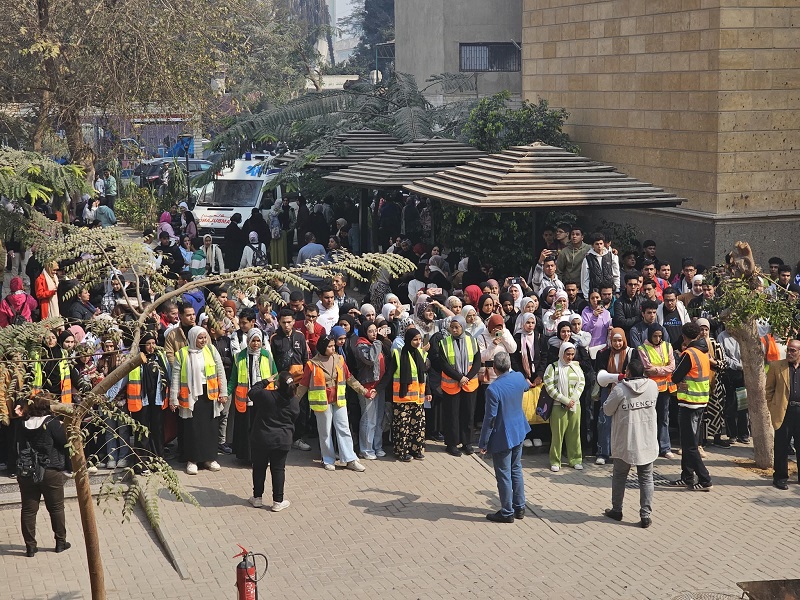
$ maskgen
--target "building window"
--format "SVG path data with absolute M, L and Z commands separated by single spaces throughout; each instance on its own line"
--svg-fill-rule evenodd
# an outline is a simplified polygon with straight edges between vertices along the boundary
M 460 48 L 460 72 L 516 72 L 521 71 L 521 52 L 519 46 L 513 43 L 461 43 Z

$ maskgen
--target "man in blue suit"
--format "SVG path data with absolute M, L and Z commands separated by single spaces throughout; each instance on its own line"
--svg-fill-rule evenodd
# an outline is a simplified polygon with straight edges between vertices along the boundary
M 485 414 L 479 441 L 480 454 L 491 453 L 493 460 L 501 506 L 499 511 L 486 515 L 489 521 L 504 523 L 513 523 L 515 519 L 524 519 L 525 507 L 524 484 L 521 464 L 522 444 L 530 428 L 522 408 L 522 397 L 531 386 L 522 373 L 510 372 L 510 355 L 505 352 L 499 352 L 494 357 L 494 368 L 499 377 L 487 387 L 486 394 Z

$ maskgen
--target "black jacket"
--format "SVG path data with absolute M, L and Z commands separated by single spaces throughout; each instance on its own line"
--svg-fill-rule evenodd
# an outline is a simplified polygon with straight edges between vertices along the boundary
M 220 355 L 224 369 L 226 374 L 226 378 L 230 379 L 234 357 L 231 348 L 231 340 L 227 335 L 223 335 L 212 341 L 212 343 Z
M 547 353 L 542 346 L 542 336 L 540 332 L 534 330 L 534 348 L 535 354 L 531 374 L 532 378 L 538 377 L 543 378 L 545 370 L 547 366 Z M 513 337 L 517 345 L 517 351 L 511 355 L 511 365 L 513 370 L 524 374 L 521 337 L 522 339 L 522 333 L 515 333 Z
M 265 390 L 261 382 L 252 387 L 248 394 L 249 399 L 253 402 L 252 424 L 250 434 L 250 441 L 253 455 L 270 450 L 290 450 L 295 427 L 294 424 L 300 412 L 299 398 L 286 399 L 274 390 Z
M 162 265 L 168 267 L 170 273 L 176 276 L 183 270 L 184 262 L 183 256 L 179 247 L 175 244 L 165 247 L 159 244 L 154 250 L 154 254 L 162 256 Z
M 26 441 L 42 458 L 47 457 L 47 468 L 62 471 L 66 469 L 66 451 L 67 438 L 62 424 L 56 417 L 48 416 L 42 426 L 36 429 L 29 429 L 23 425 L 20 429 L 21 435 L 18 444 L 20 450 L 26 448 Z
M 291 336 L 287 336 L 280 327 L 273 335 L 270 340 L 270 346 L 272 350 L 273 358 L 276 364 L 278 371 L 288 371 L 291 366 L 296 365 L 305 365 L 309 358 L 307 345 L 305 337 L 299 331 L 293 330 Z
M 621 328 L 624 330 L 627 337 L 633 325 L 642 320 L 641 309 L 641 305 L 643 298 L 637 293 L 633 299 L 629 298 L 624 291 L 617 299 L 614 305 L 614 310 L 612 322 L 613 326 Z

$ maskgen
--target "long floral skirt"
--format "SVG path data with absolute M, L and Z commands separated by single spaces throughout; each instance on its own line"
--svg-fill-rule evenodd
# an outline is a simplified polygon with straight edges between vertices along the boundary
M 425 430 L 425 412 L 422 404 L 406 403 L 393 403 L 393 416 L 392 425 L 394 448 L 395 455 L 399 458 L 410 454 L 424 452 Z

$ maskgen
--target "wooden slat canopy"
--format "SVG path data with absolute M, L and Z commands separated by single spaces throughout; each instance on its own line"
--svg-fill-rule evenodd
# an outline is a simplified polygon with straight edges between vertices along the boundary
M 430 175 L 403 186 L 406 191 L 471 208 L 494 210 L 566 208 L 597 208 L 675 207 L 685 200 L 654 186 L 619 172 L 612 166 L 603 164 L 558 148 L 537 142 L 527 146 L 519 146 Z
M 400 188 L 416 180 L 438 172 L 446 168 L 464 164 L 470 161 L 486 157 L 485 153 L 474 148 L 451 139 L 434 137 L 418 140 L 398 146 L 377 156 L 324 177 L 328 181 L 343 183 L 362 188 Z
M 383 132 L 367 129 L 363 130 L 351 130 L 334 138 L 334 148 L 315 161 L 312 166 L 328 169 L 342 169 L 359 163 L 391 149 L 401 144 L 400 140 Z

